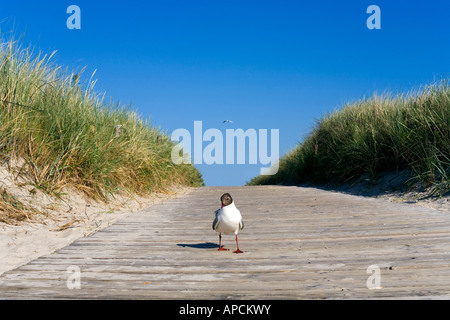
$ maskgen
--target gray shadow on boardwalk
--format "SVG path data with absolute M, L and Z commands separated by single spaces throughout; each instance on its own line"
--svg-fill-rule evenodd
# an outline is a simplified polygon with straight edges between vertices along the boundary
M 176 245 L 184 248 L 184 247 L 200 249 L 211 249 L 218 248 L 219 246 L 218 244 L 209 242 L 203 242 L 205 243 L 190 244 L 180 243 Z

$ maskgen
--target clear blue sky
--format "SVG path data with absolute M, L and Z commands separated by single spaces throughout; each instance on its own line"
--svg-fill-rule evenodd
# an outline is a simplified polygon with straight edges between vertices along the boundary
M 106 99 L 128 105 L 169 133 L 178 128 L 193 129 L 194 120 L 202 120 L 204 128 L 224 129 L 223 120 L 230 119 L 235 122 L 226 128 L 280 129 L 280 154 L 286 153 L 305 137 L 317 119 L 345 103 L 375 93 L 405 91 L 449 76 L 450 68 L 450 1 L 434 0 L 417 2 L 376 0 L 322 1 L 249 1 L 243 0 L 165 1 L 89 1 L 42 0 L 38 1 L 1 1 L 0 6 L 1 33 L 13 31 L 18 35 L 25 33 L 22 43 L 46 52 L 58 50 L 55 62 L 76 71 L 87 65 L 84 77 L 88 77 L 96 68 L 97 90 L 106 93 Z M 241 185 L 259 173 L 260 165 L 198 165 L 207 185 Z M 68 30 L 66 9 L 71 3 L 81 7 L 81 30 Z M 368 30 L 366 8 L 373 3 L 381 8 L 381 30 Z

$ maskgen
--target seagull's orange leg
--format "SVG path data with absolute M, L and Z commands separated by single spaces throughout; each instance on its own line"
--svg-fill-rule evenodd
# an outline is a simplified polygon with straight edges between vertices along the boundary
M 237 250 L 232 252 L 235 253 L 242 253 L 244 252 L 240 250 L 238 244 L 238 237 L 236 233 L 236 242 Z
M 222 239 L 221 234 L 220 232 L 219 235 L 219 247 L 218 251 L 228 251 L 228 250 L 222 247 L 221 242 L 221 237 Z

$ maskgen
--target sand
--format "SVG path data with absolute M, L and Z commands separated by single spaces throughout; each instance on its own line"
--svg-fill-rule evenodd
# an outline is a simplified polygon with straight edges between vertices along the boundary
M 450 195 L 440 196 L 433 196 L 431 191 L 433 186 L 427 186 L 426 184 L 414 181 L 412 173 L 406 170 L 397 172 L 389 173 L 379 175 L 376 181 L 369 180 L 367 176 L 363 176 L 359 181 L 355 183 L 336 186 L 330 185 L 326 186 L 304 185 L 302 186 L 311 186 L 327 190 L 360 196 L 377 198 L 389 201 L 395 203 L 403 203 L 408 205 L 424 207 L 437 210 L 446 213 L 450 213 Z
M 2 188 L 26 205 L 32 207 L 42 213 L 32 215 L 31 220 L 21 222 L 17 225 L 11 225 L 0 222 L 0 275 L 9 270 L 14 269 L 44 255 L 50 254 L 68 245 L 79 238 L 88 236 L 132 214 L 137 214 L 141 211 L 155 204 L 188 194 L 196 188 L 174 187 L 164 193 L 155 193 L 148 197 L 142 197 L 127 195 L 117 195 L 109 198 L 107 203 L 93 201 L 88 199 L 80 193 L 74 190 L 63 190 L 64 195 L 58 198 L 47 195 L 28 184 L 24 180 L 15 178 L 7 168 L 2 166 L 0 170 L 0 188 Z

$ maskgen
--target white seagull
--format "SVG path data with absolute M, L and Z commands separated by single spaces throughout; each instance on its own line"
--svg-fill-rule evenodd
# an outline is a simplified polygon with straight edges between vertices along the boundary
M 227 249 L 223 248 L 221 244 L 222 233 L 225 234 L 230 234 L 234 233 L 236 236 L 236 242 L 237 250 L 233 253 L 244 253 L 239 249 L 238 242 L 238 238 L 237 236 L 238 232 L 244 228 L 244 223 L 240 211 L 237 209 L 231 196 L 229 193 L 224 193 L 221 198 L 221 209 L 215 210 L 215 218 L 211 228 L 217 232 L 219 232 L 219 251 L 227 251 Z
M 231 120 L 224 120 L 223 123 L 233 123 L 233 121 Z

